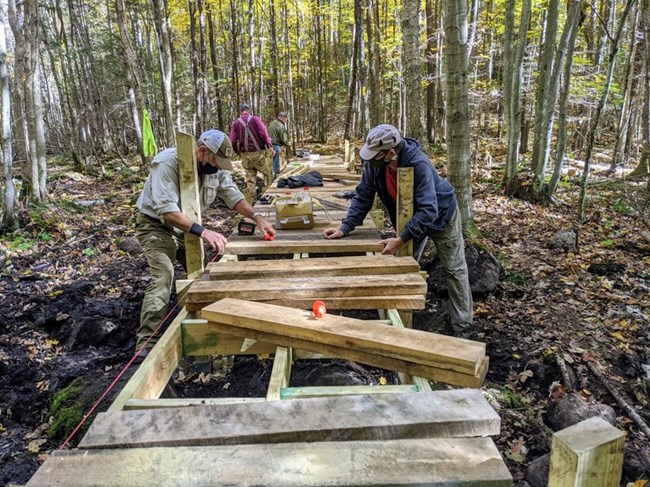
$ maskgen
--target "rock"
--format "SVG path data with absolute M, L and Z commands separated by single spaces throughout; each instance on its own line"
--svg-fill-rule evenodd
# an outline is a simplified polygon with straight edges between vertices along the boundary
M 553 431 L 557 431 L 566 428 L 586 419 L 593 417 L 600 417 L 611 424 L 615 425 L 616 418 L 614 410 L 609 406 L 598 403 L 588 403 L 575 393 L 570 393 L 552 401 L 549 405 L 546 417 L 546 422 Z
M 468 266 L 470 285 L 473 296 L 478 297 L 486 296 L 493 292 L 498 284 L 502 271 L 502 267 L 496 258 L 488 251 L 480 249 L 473 245 L 468 245 L 465 250 L 466 261 Z M 439 260 L 435 259 L 427 263 L 423 258 L 422 267 L 428 274 L 428 290 L 438 296 L 447 296 L 447 289 L 446 274 Z M 430 241 L 427 245 L 433 247 L 433 245 Z
M 136 255 L 143 253 L 143 248 L 140 243 L 136 237 L 129 237 L 118 244 L 118 249 L 119 249 L 129 254 Z
M 526 475 L 526 480 L 531 487 L 546 487 L 548 484 L 550 460 L 550 454 L 546 454 L 530 462 Z
M 574 253 L 578 251 L 578 230 L 574 228 L 575 229 L 567 229 L 558 231 L 549 245 L 549 247 L 553 249 L 557 249 L 561 250 L 565 252 L 574 252 Z

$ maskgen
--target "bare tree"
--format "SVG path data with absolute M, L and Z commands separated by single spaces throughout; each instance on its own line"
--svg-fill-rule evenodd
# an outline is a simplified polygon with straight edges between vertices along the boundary
M 7 55 L 4 12 L 5 6 L 3 0 L 0 4 L 0 105 L 1 127 L 1 141 L 0 162 L 3 168 L 2 182 L 3 184 L 3 197 L 2 226 L 9 227 L 13 223 L 15 216 L 15 187 L 12 172 L 13 159 L 11 135 L 11 103 L 9 79 L 7 67 Z
M 418 140 L 426 152 L 427 143 L 425 119 L 425 110 L 423 110 L 423 100 L 421 67 L 419 51 L 419 0 L 404 0 L 401 15 L 401 25 L 403 38 L 402 53 L 402 63 L 404 67 L 404 83 L 406 119 L 405 135 Z

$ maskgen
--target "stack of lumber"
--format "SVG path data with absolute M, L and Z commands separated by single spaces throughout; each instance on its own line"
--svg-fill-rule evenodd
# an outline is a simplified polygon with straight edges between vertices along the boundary
M 476 389 L 423 393 L 362 395 L 167 409 L 100 413 L 76 451 L 55 452 L 30 481 L 26 487 L 55 486 L 75 487 L 80 486 L 233 486 L 305 487 L 346 486 L 407 486 L 424 485 L 467 486 L 471 485 L 512 486 L 512 479 L 492 440 L 486 436 L 499 434 L 500 418 Z
M 488 359 L 485 354 L 485 344 L 422 331 L 388 326 L 383 324 L 328 314 L 322 319 L 315 319 L 311 312 L 263 303 L 250 302 L 237 299 L 225 298 L 204 308 L 201 312 L 201 317 L 207 320 L 206 332 L 248 338 L 274 344 L 328 355 L 451 384 L 467 387 L 479 387 L 487 373 Z
M 328 309 L 424 309 L 427 284 L 420 274 L 417 262 L 411 257 L 396 258 L 391 256 L 372 255 L 355 257 L 317 258 L 296 260 L 280 259 L 262 261 L 226 262 L 210 265 L 202 280 L 195 281 L 188 290 L 186 307 L 190 311 L 196 311 L 211 303 L 227 297 L 275 304 L 304 309 L 310 308 L 314 300 L 321 299 L 326 302 Z M 325 240 L 321 242 L 337 242 Z

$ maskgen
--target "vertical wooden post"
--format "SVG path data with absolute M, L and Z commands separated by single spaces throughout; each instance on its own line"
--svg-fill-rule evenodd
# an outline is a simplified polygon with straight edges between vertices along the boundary
M 397 178 L 398 188 L 397 192 L 396 223 L 397 227 L 396 229 L 398 236 L 404 229 L 413 216 L 414 208 L 414 173 L 413 168 L 398 168 L 397 173 Z M 398 250 L 397 256 L 413 256 L 413 241 L 411 240 Z
M 414 209 L 414 170 L 411 166 L 410 168 L 398 168 L 397 173 L 397 180 L 398 188 L 397 193 L 396 222 L 398 235 L 403 231 L 406 225 L 413 217 Z M 413 240 L 411 239 L 397 251 L 397 256 L 413 256 Z M 412 311 L 399 311 L 403 324 L 408 328 L 412 327 Z
M 593 417 L 558 432 L 554 433 L 552 442 L 549 478 L 549 485 L 556 487 L 608 487 L 619 486 L 622 474 L 623 456 L 625 433 L 598 417 Z
M 349 145 L 348 154 L 348 159 L 346 160 L 348 172 L 353 173 L 355 172 L 355 168 L 356 156 L 354 143 Z
M 350 144 L 349 140 L 346 139 L 345 141 L 344 148 L 344 163 L 347 164 L 349 163 L 350 151 Z
M 195 150 L 195 143 L 194 139 L 191 135 L 178 131 L 176 135 L 177 143 L 179 180 L 180 188 L 181 208 L 184 214 L 194 222 L 201 224 L 201 210 L 199 196 L 199 180 Z M 185 232 L 185 238 L 187 273 L 190 274 L 204 269 L 204 250 L 202 241 L 199 237 Z

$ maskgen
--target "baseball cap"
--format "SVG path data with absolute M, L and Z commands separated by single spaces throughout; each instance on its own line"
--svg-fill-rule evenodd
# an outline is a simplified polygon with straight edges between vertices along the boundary
M 249 104 L 245 103 L 241 103 L 239 106 L 240 112 L 248 110 L 249 112 L 251 109 L 251 108 Z
M 389 124 L 381 124 L 370 130 L 367 136 L 366 141 L 359 153 L 362 160 L 372 160 L 380 151 L 387 151 L 396 146 L 401 142 L 402 138 L 397 128 Z
M 233 148 L 232 143 L 228 136 L 223 132 L 215 129 L 205 131 L 199 138 L 198 142 L 206 146 L 211 152 L 215 154 L 219 169 L 233 170 L 231 159 L 233 155 Z
M 283 117 L 288 118 L 288 113 L 286 112 L 281 112 L 277 115 L 280 117 Z

